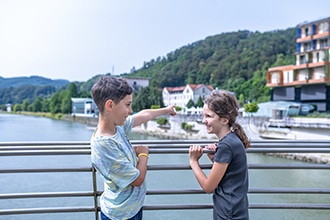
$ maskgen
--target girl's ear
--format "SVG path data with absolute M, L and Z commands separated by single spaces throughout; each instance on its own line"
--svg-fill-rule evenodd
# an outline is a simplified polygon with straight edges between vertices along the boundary
M 226 118 L 221 118 L 221 121 L 223 125 L 227 125 L 229 122 L 230 121 Z
M 114 102 L 112 102 L 114 101 L 110 99 L 106 101 L 105 106 L 105 110 L 110 111 L 113 109 Z

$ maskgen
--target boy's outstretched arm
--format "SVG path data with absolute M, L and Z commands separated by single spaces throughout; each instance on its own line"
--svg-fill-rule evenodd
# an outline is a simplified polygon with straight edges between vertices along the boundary
M 140 125 L 161 115 L 169 114 L 172 116 L 176 115 L 175 106 L 171 105 L 166 107 L 157 109 L 145 109 L 133 115 L 134 119 L 134 122 L 133 127 Z

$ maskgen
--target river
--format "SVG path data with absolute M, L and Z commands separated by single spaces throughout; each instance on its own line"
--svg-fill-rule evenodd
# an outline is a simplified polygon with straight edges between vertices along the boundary
M 88 125 L 75 122 L 64 121 L 38 117 L 9 114 L 0 114 L 0 142 L 35 141 L 88 141 L 93 131 L 89 129 Z M 74 175 L 65 173 L 61 174 L 0 174 L 0 194 L 12 193 L 33 192 L 37 189 L 42 192 L 57 191 L 84 191 L 91 190 L 90 177 L 79 173 Z M 328 170 L 287 170 L 249 170 L 251 188 L 259 187 L 263 188 L 267 187 L 278 188 L 291 187 L 312 188 L 316 187 L 323 188 L 330 188 L 330 176 Z M 188 171 L 149 171 L 147 177 L 148 189 L 200 188 L 192 172 Z M 66 165 L 85 164 L 90 166 L 90 156 L 75 156 L 57 157 L 55 162 L 48 157 L 39 157 L 35 158 L 27 157 L 6 157 L 0 159 L 0 169 L 7 168 L 21 168 L 26 166 L 35 167 Z M 330 212 L 319 210 L 292 210 L 250 209 L 250 219 L 264 220 L 297 219 L 301 220 L 308 219 L 329 219 Z M 328 203 L 329 195 L 293 194 L 282 194 L 278 195 L 268 194 L 249 194 L 250 203 L 284 203 L 288 202 L 297 203 Z M 144 211 L 144 220 L 168 219 L 173 220 L 197 220 L 212 219 L 212 209 L 204 210 L 188 210 Z M 46 208 L 48 204 L 61 206 L 90 205 L 90 201 L 83 198 L 68 198 L 60 201 L 56 199 L 36 199 L 29 205 L 25 199 L 9 200 L 0 200 L 0 209 L 32 207 L 36 205 Z M 212 203 L 211 195 L 193 195 L 147 196 L 144 204 L 178 204 L 199 203 L 208 204 Z M 75 219 L 84 220 L 93 219 L 93 213 L 57 214 L 25 215 L 0 216 L 0 220 L 34 220 L 43 219 L 52 220 L 59 219 L 64 220 Z M 151 155 L 149 164 L 161 164 L 165 163 L 182 164 L 188 164 L 188 156 L 183 154 Z M 277 164 L 291 164 L 303 162 L 256 154 L 248 154 L 248 162 L 253 164 L 264 163 Z M 156 139 L 155 137 L 137 134 L 130 134 L 129 139 Z M 203 157 L 201 163 L 208 163 L 207 157 Z M 103 187 L 100 179 L 99 186 Z

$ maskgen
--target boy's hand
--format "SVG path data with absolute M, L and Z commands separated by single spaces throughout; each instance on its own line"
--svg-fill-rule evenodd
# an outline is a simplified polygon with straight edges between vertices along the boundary
M 136 154 L 137 155 L 141 153 L 149 154 L 149 147 L 144 145 L 139 145 L 141 146 L 133 146 L 134 150 L 135 150 Z
M 176 111 L 176 110 L 174 105 L 171 105 L 166 107 L 169 111 L 169 113 L 168 114 L 172 116 L 175 116 L 177 114 Z

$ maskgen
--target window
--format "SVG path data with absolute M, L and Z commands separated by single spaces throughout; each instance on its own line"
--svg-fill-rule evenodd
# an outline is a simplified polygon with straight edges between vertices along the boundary
M 305 64 L 306 62 L 306 60 L 305 55 L 303 55 L 299 57 L 299 64 Z
M 309 36 L 309 28 L 305 28 L 305 36 Z

